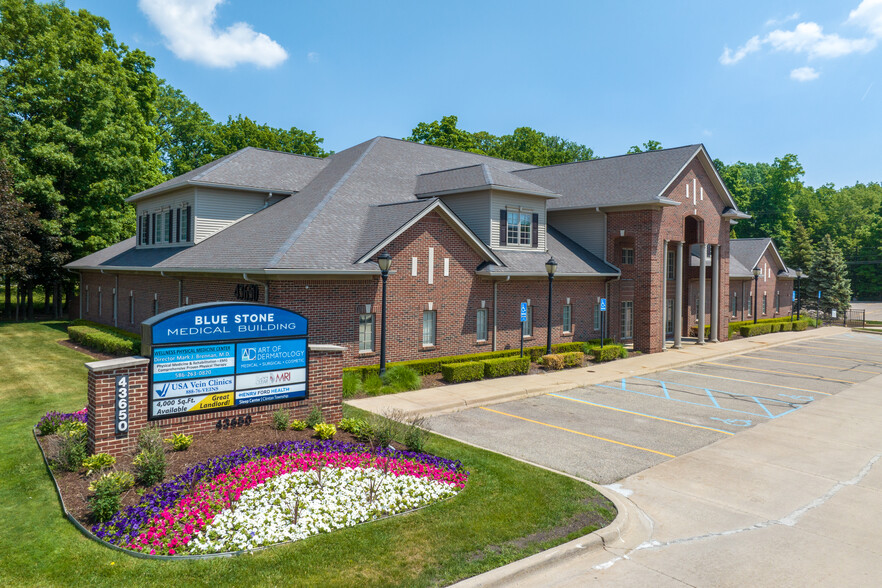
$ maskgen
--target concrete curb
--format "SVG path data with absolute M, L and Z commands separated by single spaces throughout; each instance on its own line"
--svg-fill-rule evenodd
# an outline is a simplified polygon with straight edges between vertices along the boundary
M 672 358 L 668 363 L 658 359 L 679 351 L 671 349 L 661 354 L 641 355 L 605 364 L 551 374 L 537 374 L 504 378 L 420 390 L 391 395 L 352 400 L 346 402 L 357 408 L 380 414 L 387 409 L 399 409 L 409 416 L 435 416 L 469 409 L 478 406 L 488 406 L 550 393 L 555 393 L 606 382 L 623 377 L 633 377 L 670 369 L 674 369 L 705 361 L 715 360 L 796 342 L 831 336 L 847 329 L 840 327 L 824 327 L 800 332 L 778 333 L 708 345 L 699 349 L 704 352 L 697 356 L 686 350 L 688 357 Z M 651 358 L 651 364 L 628 369 Z M 574 376 L 580 376 L 578 382 Z

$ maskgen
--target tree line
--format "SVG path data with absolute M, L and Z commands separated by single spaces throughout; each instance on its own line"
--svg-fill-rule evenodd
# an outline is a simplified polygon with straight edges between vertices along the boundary
M 0 159 L 0 270 L 5 286 L 4 313 L 11 312 L 13 283 L 29 317 L 33 315 L 33 290 L 39 285 L 45 294 L 46 310 L 57 314 L 74 291 L 74 277 L 61 266 L 135 234 L 135 211 L 124 198 L 247 146 L 324 157 L 323 140 L 315 131 L 275 128 L 239 114 L 218 122 L 180 91 L 155 75 L 153 57 L 115 41 L 108 20 L 84 10 L 72 11 L 60 3 L 39 3 L 33 0 L 0 0 Z M 879 260 L 882 256 L 882 188 L 876 182 L 837 189 L 828 184 L 816 190 L 801 183 L 803 171 L 795 155 L 786 155 L 770 164 L 714 163 L 741 208 L 753 216 L 735 227 L 735 236 L 772 236 L 790 265 L 808 270 L 825 238 L 852 263 L 847 269 L 857 295 L 878 297 L 882 289 Z M 456 115 L 416 124 L 408 140 L 544 166 L 595 159 L 592 148 L 524 126 L 504 135 L 459 129 Z M 629 154 L 662 148 L 657 140 L 630 147 Z

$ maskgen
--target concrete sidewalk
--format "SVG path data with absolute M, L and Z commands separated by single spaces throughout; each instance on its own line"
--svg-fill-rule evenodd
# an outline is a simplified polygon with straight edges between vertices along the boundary
M 352 406 L 379 414 L 390 409 L 398 409 L 410 415 L 431 416 L 481 406 L 486 406 L 532 396 L 565 391 L 580 387 L 672 369 L 695 363 L 764 349 L 797 341 L 830 336 L 849 331 L 842 327 L 824 327 L 800 332 L 783 332 L 713 344 L 702 345 L 686 344 L 679 350 L 670 349 L 661 353 L 637 356 L 602 364 L 592 364 L 585 368 L 477 381 L 396 394 L 346 401 Z

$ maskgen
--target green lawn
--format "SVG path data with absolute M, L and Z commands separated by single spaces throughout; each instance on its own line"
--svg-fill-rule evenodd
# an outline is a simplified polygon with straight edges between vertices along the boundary
M 594 530 L 590 527 L 548 540 L 548 532 L 583 514 L 597 512 L 610 522 L 613 508 L 588 486 L 575 480 L 439 437 L 431 438 L 428 451 L 464 462 L 471 475 L 467 488 L 452 500 L 412 513 L 239 557 L 177 562 L 141 560 L 91 542 L 65 519 L 30 430 L 40 417 L 48 410 L 75 411 L 86 403 L 86 371 L 82 364 L 90 358 L 55 343 L 65 337 L 63 321 L 34 323 L 0 323 L 0 501 L 3 524 L 0 540 L 0 584 L 55 586 L 75 584 L 100 586 L 217 584 L 222 585 L 374 586 L 420 586 L 445 585 L 545 549 Z

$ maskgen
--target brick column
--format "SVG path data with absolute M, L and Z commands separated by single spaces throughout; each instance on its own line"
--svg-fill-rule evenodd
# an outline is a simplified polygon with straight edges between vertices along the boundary
M 90 453 L 108 453 L 112 455 L 122 455 L 129 451 L 136 441 L 138 430 L 143 427 L 147 416 L 147 387 L 149 359 L 141 357 L 126 357 L 109 360 L 85 363 L 88 373 L 88 417 L 87 421 L 88 439 L 88 448 Z M 127 406 L 128 413 L 128 431 L 119 434 L 115 430 L 115 392 L 117 376 L 128 376 Z

